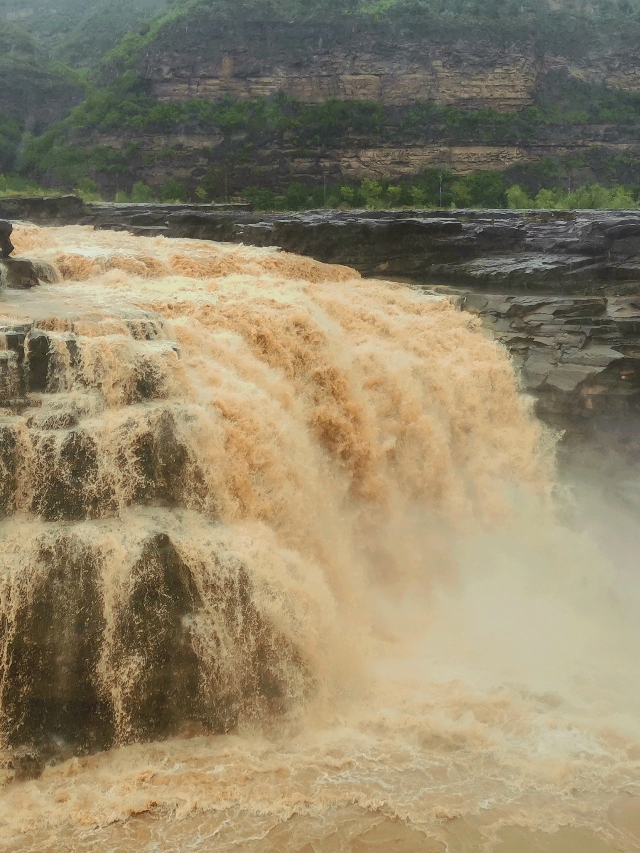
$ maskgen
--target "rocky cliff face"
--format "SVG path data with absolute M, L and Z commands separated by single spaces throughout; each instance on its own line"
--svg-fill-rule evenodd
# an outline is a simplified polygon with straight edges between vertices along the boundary
M 525 389 L 536 398 L 538 414 L 547 422 L 564 429 L 570 424 L 572 436 L 589 431 L 593 424 L 620 424 L 631 415 L 636 415 L 640 404 L 640 301 L 638 297 L 577 297 L 460 293 L 460 307 L 480 317 L 485 328 L 508 349 L 522 377 Z
M 258 184 L 280 191 L 296 180 L 313 186 L 326 181 L 360 181 L 364 178 L 400 180 L 434 167 L 462 176 L 478 170 L 502 170 L 552 157 L 576 156 L 598 145 L 612 158 L 637 148 L 637 133 L 612 122 L 570 127 L 539 125 L 534 130 L 496 135 L 479 125 L 466 132 L 440 128 L 435 118 L 431 129 L 410 132 L 403 121 L 392 116 L 418 102 L 511 114 L 531 106 L 552 77 L 631 91 L 640 91 L 640 60 L 623 45 L 585 48 L 579 55 L 544 48 L 532 38 L 513 42 L 489 36 L 459 38 L 425 35 L 416 36 L 352 17 L 337 22 L 236 20 L 204 14 L 164 28 L 139 56 L 136 72 L 148 92 L 163 103 L 185 103 L 194 98 L 212 102 L 241 101 L 280 94 L 310 106 L 336 100 L 381 105 L 391 122 L 380 132 L 362 134 L 355 126 L 336 140 L 302 138 L 298 130 L 264 133 L 258 126 L 203 130 L 192 122 L 172 129 L 119 127 L 113 132 L 91 133 L 91 143 L 123 156 L 132 151 L 127 164 L 134 178 L 157 188 L 170 176 L 193 188 L 203 181 L 217 199 Z M 107 196 L 122 188 L 113 174 L 100 181 Z M 87 143 L 80 129 L 73 139 L 74 146 Z
M 420 100 L 464 107 L 488 107 L 501 111 L 517 110 L 532 103 L 534 91 L 548 71 L 564 68 L 577 79 L 630 90 L 640 90 L 640 60 L 623 49 L 592 52 L 578 58 L 547 52 L 541 54 L 533 39 L 527 43 L 502 45 L 483 39 L 465 39 L 447 43 L 427 37 L 413 39 L 364 23 L 335 24 L 240 21 L 221 23 L 203 15 L 181 33 L 178 27 L 157 39 L 143 57 L 140 68 L 156 96 L 164 100 L 183 100 L 196 97 L 241 99 L 280 92 L 307 103 L 321 103 L 331 98 L 374 101 L 389 106 L 402 106 Z
M 499 110 L 514 110 L 531 103 L 533 89 L 545 63 L 536 56 L 532 45 L 500 48 L 483 41 L 441 44 L 426 39 L 394 42 L 379 28 L 353 24 L 345 30 L 341 25 L 313 23 L 307 24 L 295 23 L 234 22 L 222 27 L 203 17 L 196 30 L 190 29 L 180 43 L 161 38 L 144 58 L 144 69 L 154 94 L 161 99 L 176 100 L 196 97 L 241 99 L 280 92 L 307 103 L 321 103 L 331 98 L 374 101 L 390 106 L 401 106 L 421 100 L 464 106 L 490 106 Z
M 608 99 L 602 92 L 640 92 L 640 62 L 624 30 L 600 32 L 585 9 L 553 26 L 553 19 L 543 16 L 544 0 L 524 3 L 521 17 L 502 10 L 499 19 L 477 18 L 483 25 L 473 26 L 474 17 L 459 3 L 455 14 L 432 26 L 431 11 L 399 2 L 378 18 L 365 10 L 350 15 L 336 5 L 322 17 L 315 5 L 293 8 L 289 17 L 251 2 L 230 11 L 221 3 L 179 11 L 145 35 L 131 33 L 103 69 L 100 85 L 108 87 L 90 98 L 87 109 L 60 128 L 60 136 L 24 160 L 32 175 L 46 185 L 74 187 L 82 177 L 95 178 L 107 199 L 143 180 L 158 194 L 168 178 L 183 182 L 191 197 L 198 186 L 213 198 L 229 198 L 253 185 L 282 194 L 295 181 L 315 188 L 325 183 L 360 182 L 365 178 L 400 181 L 434 168 L 462 176 L 480 170 L 504 170 L 534 165 L 547 157 L 576 160 L 597 148 L 617 164 L 613 170 L 587 168 L 578 181 L 588 184 L 600 179 L 635 185 L 637 176 L 619 175 L 622 161 L 640 162 L 638 104 Z M 46 103 L 68 109 L 74 99 L 63 101 L 53 92 Z M 224 120 L 209 104 L 229 107 Z M 331 107 L 345 107 L 338 122 Z M 590 100 L 604 108 L 584 111 Z M 368 108 L 370 122 L 359 121 Z

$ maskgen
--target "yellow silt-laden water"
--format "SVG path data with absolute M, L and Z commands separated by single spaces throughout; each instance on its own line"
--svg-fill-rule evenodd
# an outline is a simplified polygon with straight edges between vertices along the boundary
M 85 227 L 45 228 L 21 225 L 13 233 L 18 253 L 36 259 L 51 281 L 34 290 L 0 292 L 0 320 L 5 340 L 0 452 L 0 727 L 1 740 L 0 848 L 8 853 L 204 851 L 254 853 L 531 853 L 597 853 L 640 850 L 640 698 L 636 670 L 639 646 L 633 604 L 593 536 L 558 520 L 553 439 L 537 422 L 505 352 L 447 299 L 273 250 L 94 231 Z

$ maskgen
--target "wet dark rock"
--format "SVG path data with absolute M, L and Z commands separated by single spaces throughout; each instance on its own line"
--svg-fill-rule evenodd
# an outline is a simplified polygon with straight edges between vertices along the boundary
M 138 501 L 164 501 L 171 505 L 177 504 L 183 490 L 185 471 L 189 456 L 186 446 L 177 438 L 175 421 L 171 413 L 163 412 L 155 423 L 151 423 L 148 430 L 136 438 L 133 451 L 138 484 L 133 497 Z
M 77 223 L 83 217 L 84 205 L 83 200 L 75 196 L 64 196 L 62 197 L 16 197 L 0 199 L 0 218 L 11 220 L 26 220 L 38 223 L 58 225 Z
M 14 247 L 11 241 L 10 237 L 13 230 L 13 225 L 9 222 L 4 220 L 0 220 L 0 258 L 8 258 L 14 250 Z
M 35 331 L 27 337 L 26 349 L 27 381 L 28 387 L 31 392 L 45 391 L 47 387 L 47 381 L 49 372 L 50 358 L 50 342 L 47 334 L 39 331 Z
M 121 440 L 122 456 L 118 464 L 128 466 L 136 484 L 132 496 L 133 502 L 175 506 L 185 502 L 185 492 L 197 492 L 197 484 L 203 480 L 202 474 L 195 465 L 186 446 L 178 437 L 175 416 L 170 410 L 162 410 L 147 418 L 146 429 L 140 430 L 136 420 L 124 426 Z M 131 444 L 131 434 L 135 435 Z
M 50 431 L 34 434 L 34 470 L 36 484 L 31 511 L 48 521 L 75 521 L 90 518 L 104 517 L 115 510 L 113 495 L 107 484 L 99 480 L 97 445 L 93 438 L 82 430 L 75 429 L 68 431 Z
M 30 260 L 4 257 L 0 259 L 0 285 L 14 289 L 29 289 L 35 287 L 40 283 L 37 270 L 35 266 Z
M 525 389 L 535 397 L 537 414 L 546 422 L 561 428 L 579 432 L 591 421 L 601 424 L 635 416 L 640 412 L 640 297 L 571 297 L 485 294 L 440 288 L 459 297 L 461 307 L 482 318 L 483 326 L 508 349 L 520 371 Z
M 17 486 L 17 466 L 18 462 L 17 451 L 17 435 L 15 427 L 11 425 L 0 425 L 0 519 L 13 513 L 15 509 L 15 497 Z
M 243 210 L 228 211 L 200 205 L 87 205 L 84 221 L 99 228 L 129 229 L 135 233 L 160 232 L 169 236 L 239 242 L 261 246 L 275 246 L 322 261 L 353 266 L 365 275 L 423 282 L 449 282 L 489 291 L 540 290 L 567 294 L 631 292 L 640 280 L 640 219 L 636 212 L 612 211 L 367 211 L 315 211 L 300 213 L 258 214 Z
M 34 568 L 34 588 L 29 597 L 23 597 L 12 624 L 3 624 L 1 635 L 5 663 L 0 688 L 5 738 L 10 746 L 29 745 L 42 756 L 72 741 L 80 751 L 106 747 L 113 739 L 112 709 L 100 697 L 96 677 L 104 626 L 99 588 L 100 568 L 96 554 L 63 534 L 41 547 Z M 30 763 L 35 766 L 35 756 Z
M 135 670 L 135 660 L 144 660 L 144 669 L 124 693 L 122 710 L 131 721 L 131 737 L 151 739 L 177 733 L 186 722 L 206 721 L 205 706 L 202 694 L 203 680 L 200 661 L 194 647 L 190 623 L 203 604 L 189 569 L 166 534 L 158 534 L 146 543 L 141 556 L 132 571 L 132 585 L 128 601 L 119 616 L 116 632 L 121 639 L 110 665 L 116 670 Z
M 282 711 L 286 693 L 282 670 L 282 655 L 305 671 L 290 643 L 276 632 L 255 607 L 249 574 L 236 561 L 224 566 L 212 552 L 206 572 L 197 564 L 189 564 L 166 532 L 152 533 L 142 540 L 132 566 L 117 566 L 127 574 L 111 621 L 105 621 L 105 590 L 113 582 L 105 553 L 64 530 L 45 535 L 29 567 L 30 579 L 10 620 L 5 616 L 0 628 L 0 703 L 4 743 L 14 749 L 12 763 L 16 778 L 34 778 L 46 763 L 125 742 L 170 736 L 195 723 L 205 731 L 227 732 L 237 724 L 240 713 L 255 704 Z M 244 646 L 237 659 L 229 661 L 224 635 Z M 201 619 L 215 622 L 208 626 L 206 649 L 197 635 Z
M 22 381 L 22 373 L 17 355 L 9 350 L 0 351 L 0 406 L 11 406 L 12 403 L 23 396 L 24 388 L 24 384 Z
M 529 290 L 580 295 L 591 292 L 616 295 L 635 292 L 640 281 L 640 218 L 636 211 L 515 211 L 505 210 L 401 211 L 320 211 L 262 214 L 252 212 L 247 205 L 88 204 L 72 197 L 68 199 L 10 199 L 0 205 L 0 215 L 48 223 L 75 222 L 106 229 L 128 230 L 135 234 L 180 237 L 278 247 L 323 261 L 353 266 L 365 275 L 420 282 L 449 282 L 491 292 Z
M 141 358 L 137 360 L 136 369 L 136 376 L 134 386 L 130 398 L 130 402 L 139 402 L 163 397 L 165 395 L 166 377 L 152 358 Z

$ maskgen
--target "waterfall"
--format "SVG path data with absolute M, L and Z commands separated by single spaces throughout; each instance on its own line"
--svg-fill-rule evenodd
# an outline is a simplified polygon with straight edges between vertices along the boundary
M 571 730 L 553 691 L 516 687 L 527 652 L 517 638 L 536 625 L 563 625 L 556 641 L 568 649 L 570 635 L 597 641 L 571 609 L 579 598 L 583 614 L 607 592 L 607 574 L 591 564 L 590 548 L 556 532 L 551 498 L 554 481 L 553 440 L 534 418 L 505 352 L 448 299 L 387 282 L 361 280 L 354 271 L 265 249 L 103 232 L 80 226 L 44 229 L 22 225 L 13 238 L 19 253 L 35 258 L 49 280 L 33 291 L 0 293 L 0 742 L 8 793 L 30 784 L 31 809 L 47 826 L 69 826 L 92 772 L 114 774 L 116 757 L 126 755 L 139 773 L 189 790 L 187 812 L 237 810 L 272 815 L 255 838 L 296 812 L 318 817 L 338 801 L 403 817 L 418 826 L 444 825 L 437 814 L 466 814 L 462 767 L 478 787 L 468 814 L 494 807 L 511 815 L 474 829 L 487 842 L 513 817 L 514 778 L 489 784 L 481 765 L 503 775 L 510 759 L 496 758 L 498 748 L 534 751 L 543 731 Z M 485 695 L 486 683 L 467 687 L 446 663 L 470 624 L 469 662 L 496 625 L 480 623 L 473 604 L 487 597 L 486 576 L 501 590 L 482 610 L 488 620 L 518 620 L 489 652 L 514 675 L 509 687 Z M 106 805 L 85 806 L 92 827 L 156 808 L 179 810 L 174 798 L 131 782 L 139 805 Z M 569 822 L 570 806 L 552 820 L 539 803 L 555 784 L 539 768 L 522 784 L 532 829 L 555 828 Z M 359 761 L 387 768 L 399 802 L 393 807 L 358 775 Z M 217 791 L 172 775 L 176 743 L 193 758 Z M 546 557 L 559 549 L 580 557 L 587 569 L 560 578 Z M 266 778 L 286 780 L 277 807 L 268 807 L 254 776 L 262 760 Z M 388 688 L 427 643 L 434 670 Z M 511 572 L 515 541 L 536 553 L 534 573 Z M 334 803 L 312 768 L 332 762 L 339 782 Z M 554 602 L 530 606 L 522 590 L 541 577 Z M 0 834 L 27 831 L 0 801 Z M 333 713 L 359 707 L 340 736 Z M 267 732 L 298 744 L 279 754 Z M 556 650 L 541 650 L 541 670 L 558 657 Z M 69 794 L 64 771 L 85 788 Z M 575 749 L 596 755 L 588 734 Z M 294 791 L 308 804 L 296 811 Z

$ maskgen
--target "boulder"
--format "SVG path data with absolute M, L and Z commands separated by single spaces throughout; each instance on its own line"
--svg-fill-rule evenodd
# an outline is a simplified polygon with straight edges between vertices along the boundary
M 14 247 L 11 241 L 10 236 L 13 230 L 13 225 L 9 222 L 4 220 L 0 220 L 0 257 L 7 258 L 11 255 L 14 250 Z
M 35 266 L 30 260 L 7 257 L 2 257 L 0 260 L 0 283 L 2 286 L 14 289 L 29 289 L 39 284 L 39 277 Z

